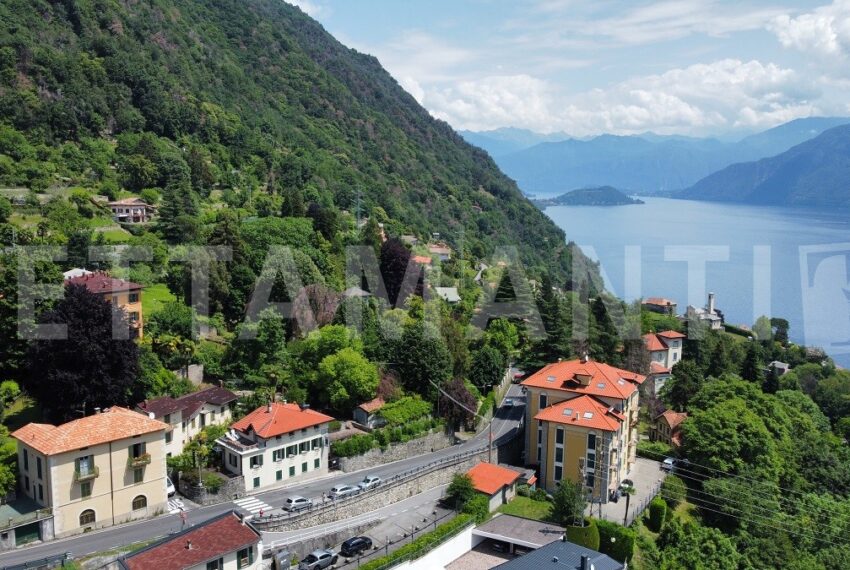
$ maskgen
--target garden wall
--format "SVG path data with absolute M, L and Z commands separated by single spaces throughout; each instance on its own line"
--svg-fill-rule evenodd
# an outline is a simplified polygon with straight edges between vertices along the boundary
M 440 431 L 402 443 L 391 444 L 385 450 L 373 449 L 361 455 L 356 456 L 339 458 L 339 467 L 344 472 L 353 472 L 404 459 L 440 450 L 449 447 L 455 443 L 454 435 Z

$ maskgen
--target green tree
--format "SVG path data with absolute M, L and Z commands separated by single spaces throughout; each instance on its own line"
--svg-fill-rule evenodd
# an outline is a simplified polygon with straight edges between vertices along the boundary
M 587 505 L 587 500 L 585 491 L 581 483 L 563 479 L 553 496 L 552 513 L 553 520 L 564 526 L 582 526 Z
M 703 374 L 695 362 L 691 360 L 683 360 L 673 366 L 672 373 L 672 377 L 665 385 L 663 391 L 663 395 L 670 405 L 670 406 L 679 411 L 684 411 L 687 407 L 690 400 L 700 389 L 704 382 Z
M 753 341 L 748 344 L 744 361 L 742 364 L 741 375 L 744 379 L 761 386 L 763 384 L 765 377 L 761 346 L 758 342 Z
M 17 399 L 21 392 L 20 388 L 17 382 L 13 380 L 5 380 L 0 383 L 0 402 L 4 407 L 8 407 L 10 405 Z
M 12 207 L 11 202 L 7 198 L 0 196 L 0 223 L 7 223 L 12 213 Z
M 657 567 L 661 570 L 678 570 L 684 568 L 698 568 L 702 570 L 726 570 L 738 568 L 741 563 L 742 558 L 740 553 L 733 541 L 719 530 L 692 523 L 682 525 L 678 520 L 674 519 L 665 526 L 658 539 L 657 543 L 661 553 L 661 561 Z
M 506 364 L 520 346 L 520 336 L 516 325 L 508 319 L 504 318 L 499 318 L 489 322 L 484 335 L 484 341 L 485 345 L 493 347 L 498 350 Z
M 475 353 L 473 357 L 470 369 L 469 377 L 472 383 L 481 391 L 486 391 L 500 382 L 504 373 L 505 362 L 502 356 L 498 350 L 489 346 L 484 346 Z
M 439 408 L 441 416 L 446 419 L 447 424 L 453 431 L 472 419 L 475 415 L 469 410 L 475 410 L 477 406 L 477 401 L 474 395 L 470 391 L 461 377 L 455 377 L 444 386 L 445 394 L 441 393 L 439 397 Z
M 687 489 L 683 480 L 679 477 L 675 475 L 668 475 L 662 484 L 661 493 L 664 499 L 671 510 L 675 510 L 678 505 L 686 499 Z
M 379 380 L 377 368 L 362 355 L 350 348 L 344 348 L 337 353 L 326 357 L 320 362 L 318 377 L 322 391 L 326 393 L 329 402 L 336 410 L 346 412 L 352 409 L 356 404 L 373 398 L 377 391 Z
M 452 508 L 459 511 L 463 509 L 466 504 L 474 497 L 476 493 L 470 476 L 465 473 L 458 473 L 453 476 L 451 481 L 446 490 L 445 498 L 448 505 Z

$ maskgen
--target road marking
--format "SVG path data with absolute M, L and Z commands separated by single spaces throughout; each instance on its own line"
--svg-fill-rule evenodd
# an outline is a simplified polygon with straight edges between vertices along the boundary
M 234 501 L 236 505 L 252 514 L 256 514 L 262 510 L 266 512 L 272 511 L 273 507 L 255 497 L 247 497 Z
M 178 498 L 173 499 L 168 499 L 168 514 L 175 514 L 185 510 L 184 502 Z

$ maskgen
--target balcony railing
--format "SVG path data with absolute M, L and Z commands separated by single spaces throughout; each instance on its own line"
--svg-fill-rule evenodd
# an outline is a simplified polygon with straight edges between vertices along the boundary
M 151 463 L 151 457 L 150 453 L 145 453 L 139 456 L 128 458 L 128 467 L 135 468 L 142 467 Z
M 94 479 L 99 476 L 99 468 L 96 466 L 85 469 L 75 470 L 74 477 L 75 482 L 81 482 Z

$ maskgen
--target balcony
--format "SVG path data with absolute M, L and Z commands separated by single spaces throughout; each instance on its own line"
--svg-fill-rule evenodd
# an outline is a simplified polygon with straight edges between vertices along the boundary
M 128 467 L 132 468 L 136 468 L 143 467 L 151 463 L 151 457 L 150 453 L 145 453 L 139 456 L 128 458 Z
M 75 470 L 74 475 L 74 482 L 81 482 L 91 480 L 97 478 L 99 475 L 99 468 L 96 466 L 85 469 Z

